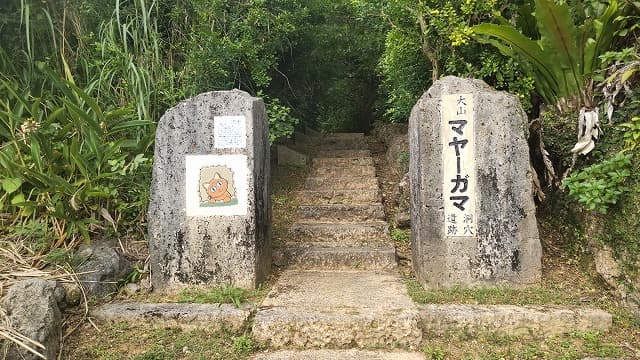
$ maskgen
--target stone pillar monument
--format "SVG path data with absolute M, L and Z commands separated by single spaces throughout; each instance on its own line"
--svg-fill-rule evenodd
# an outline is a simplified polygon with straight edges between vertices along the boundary
M 186 286 L 210 287 L 228 284 L 244 288 L 252 289 L 270 273 L 271 255 L 270 225 L 271 221 L 269 148 L 268 135 L 268 121 L 263 101 L 239 90 L 204 93 L 182 102 L 166 112 L 159 122 L 156 134 L 154 167 L 148 216 L 152 282 L 155 291 L 163 293 L 176 291 Z
M 413 267 L 420 282 L 427 287 L 523 285 L 539 282 L 541 274 L 541 247 L 538 234 L 532 190 L 527 139 L 528 123 L 517 97 L 490 89 L 483 81 L 446 77 L 434 83 L 413 108 L 409 124 Z

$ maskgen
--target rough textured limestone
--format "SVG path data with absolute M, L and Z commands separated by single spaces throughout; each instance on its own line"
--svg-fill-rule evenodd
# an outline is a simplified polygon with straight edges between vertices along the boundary
M 258 354 L 249 359 L 256 360 L 425 360 L 424 354 L 404 351 L 375 351 L 350 349 L 352 350 L 309 350 L 301 351 L 289 350 Z
M 279 165 L 285 165 L 302 166 L 306 165 L 307 161 L 307 156 L 288 147 L 284 145 L 277 145 L 277 159 Z
M 244 328 L 251 313 L 251 309 L 247 307 L 239 308 L 229 304 L 204 304 L 160 303 L 113 303 L 103 305 L 91 311 L 91 315 L 99 320 L 107 322 L 126 322 L 133 325 L 160 325 L 170 327 L 179 327 L 187 330 L 197 328 L 204 328 L 218 330 L 223 328 L 227 329 L 240 330 Z
M 317 205 L 302 205 L 298 207 L 297 214 L 298 218 L 303 222 L 354 222 L 377 221 L 384 221 L 385 216 L 384 211 L 384 206 L 380 203 L 372 204 L 339 204 Z
M 367 241 L 372 240 L 385 239 L 389 237 L 389 231 L 387 223 L 383 221 L 370 221 L 359 223 L 310 223 L 296 222 L 291 227 L 289 232 L 291 240 L 302 240 L 306 242 L 314 242 L 318 241 L 329 242 L 334 242 L 344 244 L 351 244 L 360 241 Z
M 204 93 L 181 103 L 166 112 L 158 124 L 149 210 L 149 230 L 152 279 L 154 290 L 162 292 L 175 291 L 186 286 L 231 284 L 245 288 L 253 288 L 270 273 L 271 255 L 271 241 L 270 237 L 271 215 L 269 167 L 268 121 L 263 101 L 239 90 Z M 244 155 L 247 159 L 247 207 L 245 215 L 187 216 L 185 201 L 186 192 L 185 177 L 187 155 Z M 215 147 L 215 116 L 244 116 L 246 120 L 246 147 L 225 148 Z
M 279 280 L 258 310 L 253 323 L 253 337 L 262 342 L 268 342 L 273 349 L 292 347 L 330 347 L 337 348 L 418 346 L 422 337 L 422 332 L 419 326 L 419 312 L 409 297 L 405 286 L 401 278 L 395 274 L 352 271 L 286 271 Z
M 350 176 L 346 177 L 332 177 L 329 182 L 326 178 L 318 177 L 309 177 L 305 179 L 305 189 L 312 190 L 376 190 L 379 188 L 378 179 L 375 177 L 363 177 Z
M 380 194 L 378 189 L 362 189 L 358 190 L 306 190 L 298 191 L 297 195 L 302 203 L 309 205 L 320 204 L 363 204 L 379 202 L 381 201 Z
M 605 331 L 612 327 L 612 315 L 599 309 L 576 307 L 550 306 L 481 305 L 459 305 L 445 304 L 443 305 L 420 305 L 423 332 L 433 334 L 444 334 L 450 331 L 464 331 L 470 333 L 493 332 L 510 335 L 524 335 L 531 334 L 548 336 L 576 331 L 578 332 Z
M 412 110 L 409 127 L 410 146 L 411 214 L 413 265 L 418 278 L 423 285 L 430 287 L 489 285 L 504 283 L 515 285 L 531 284 L 539 281 L 541 274 L 541 250 L 535 216 L 535 208 L 531 193 L 531 179 L 527 141 L 527 119 L 517 98 L 504 92 L 498 92 L 490 88 L 483 81 L 446 77 L 435 83 L 421 98 Z M 443 148 L 441 110 L 443 94 L 473 94 L 474 100 L 475 129 L 465 129 L 475 134 L 475 172 L 477 181 L 475 185 L 476 231 L 475 237 L 449 237 L 445 235 L 443 160 Z
M 367 244 L 370 246 L 360 248 L 352 246 L 346 247 L 308 247 L 295 247 L 295 244 L 287 244 L 287 247 L 274 250 L 274 265 L 281 267 L 285 266 L 289 269 L 302 270 L 315 270 L 319 269 L 328 270 L 389 270 L 397 267 L 396 255 L 396 251 L 391 241 L 375 244 Z
M 62 322 L 62 317 L 57 303 L 64 296 L 64 292 L 56 292 L 56 281 L 35 278 L 20 281 L 9 288 L 3 300 L 3 307 L 7 313 L 7 319 L 11 327 L 23 335 L 44 345 L 45 349 L 36 349 L 49 359 L 56 359 L 60 344 L 60 338 Z M 39 357 L 21 347 L 13 344 L 9 347 L 6 360 L 21 359 L 41 359 Z
M 337 177 L 347 177 L 349 176 L 365 178 L 376 178 L 376 169 L 372 166 L 361 165 L 359 166 L 352 166 L 346 167 L 324 166 L 321 167 L 317 166 L 312 169 L 310 173 L 311 177 L 324 177 L 328 178 Z
M 90 243 L 81 245 L 77 255 L 84 260 L 78 269 L 79 274 L 78 276 L 81 283 L 89 297 L 94 296 L 98 298 L 102 298 L 117 292 L 118 281 L 123 278 L 134 269 L 131 262 L 118 253 L 114 248 L 106 244 L 94 243 Z
M 353 157 L 351 158 L 316 158 L 312 159 L 312 167 L 325 166 L 355 166 L 359 165 L 368 166 L 374 166 L 373 159 L 370 157 Z

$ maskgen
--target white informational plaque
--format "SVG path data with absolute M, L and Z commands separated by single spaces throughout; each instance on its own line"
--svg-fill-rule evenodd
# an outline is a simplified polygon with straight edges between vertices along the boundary
M 246 148 L 246 121 L 245 116 L 216 116 L 214 119 L 214 148 Z

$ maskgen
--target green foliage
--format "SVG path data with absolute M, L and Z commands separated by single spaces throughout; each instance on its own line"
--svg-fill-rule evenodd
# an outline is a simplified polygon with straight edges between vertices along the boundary
M 394 242 L 406 244 L 409 240 L 409 236 L 408 236 L 406 231 L 399 229 L 396 228 L 391 231 L 391 237 Z
M 572 175 L 564 180 L 563 184 L 569 188 L 569 194 L 585 207 L 589 210 L 595 210 L 605 215 L 610 206 L 617 203 L 621 195 L 625 194 L 629 189 L 626 183 L 631 174 L 630 167 L 632 166 L 631 155 L 620 152 L 614 156 L 597 164 L 592 165 Z
M 178 46 L 184 58 L 183 80 L 189 94 L 195 94 L 206 91 L 238 88 L 256 94 L 258 90 L 267 88 L 272 80 L 274 70 L 279 60 L 278 54 L 289 46 L 290 40 L 299 25 L 303 10 L 299 1 L 263 1 L 231 2 L 223 0 L 192 0 L 183 2 L 177 2 L 171 7 L 170 18 L 172 23 L 185 23 L 186 31 L 178 40 Z
M 630 121 L 626 123 L 620 124 L 620 128 L 621 127 L 625 129 L 623 136 L 625 140 L 625 148 L 632 151 L 637 151 L 637 149 L 640 149 L 640 117 L 633 117 Z
M 529 37 L 520 32 L 515 26 L 506 23 L 500 24 L 483 23 L 472 28 L 475 34 L 489 36 L 485 38 L 481 36 L 477 38 L 494 46 L 505 55 L 512 58 L 521 59 L 527 64 L 526 71 L 535 81 L 537 91 L 547 104 L 554 105 L 563 100 L 573 103 L 578 101 L 581 106 L 594 108 L 592 81 L 601 69 L 601 55 L 612 47 L 614 36 L 626 23 L 618 17 L 623 16 L 624 5 L 612 0 L 605 9 L 594 14 L 595 20 L 585 19 L 579 25 L 575 25 L 568 2 L 557 2 L 553 0 L 535 0 L 535 19 L 523 22 L 529 24 L 535 21 L 538 33 L 532 33 L 532 29 L 528 29 Z M 525 18 L 533 16 L 522 11 L 520 15 Z
M 434 360 L 442 360 L 447 359 L 448 355 L 446 351 L 444 351 L 439 348 L 426 345 L 423 350 L 423 351 L 427 357 L 427 359 Z
M 256 345 L 250 337 L 246 335 L 244 335 L 234 338 L 233 348 L 233 352 L 238 355 L 244 355 L 246 356 L 253 352 L 257 347 Z
M 220 288 L 214 288 L 207 291 L 204 291 L 196 289 L 186 289 L 181 292 L 178 302 L 185 303 L 229 303 L 233 304 L 237 307 L 240 307 L 242 303 L 247 297 L 247 292 L 244 290 L 236 287 L 228 286 L 224 286 Z
M 391 25 L 386 34 L 385 49 L 378 66 L 385 98 L 385 114 L 392 122 L 407 122 L 413 105 L 433 81 L 444 75 L 471 76 L 483 79 L 489 84 L 501 90 L 507 90 L 517 95 L 527 110 L 531 108 L 530 93 L 533 87 L 533 80 L 524 74 L 519 62 L 497 53 L 489 46 L 471 41 L 471 26 L 480 22 L 493 20 L 501 11 L 507 13 L 512 11 L 513 4 L 500 4 L 496 1 L 436 1 L 424 0 L 420 1 L 394 0 L 377 5 L 382 21 Z
M 27 221 L 38 218 L 48 223 L 58 225 L 58 236 L 62 239 L 73 239 L 79 235 L 89 239 L 89 225 L 101 219 L 109 222 L 116 229 L 118 216 L 134 201 L 140 200 L 139 205 L 143 205 L 144 199 L 128 198 L 137 194 L 129 191 L 132 186 L 131 179 L 149 177 L 138 172 L 149 168 L 140 165 L 148 162 L 144 157 L 136 157 L 138 141 L 125 136 L 151 124 L 150 122 L 132 119 L 130 112 L 115 108 L 105 109 L 86 91 L 75 85 L 73 81 L 62 79 L 55 73 L 42 64 L 40 68 L 53 88 L 45 100 L 30 95 L 28 91 L 21 93 L 14 91 L 15 84 L 2 80 L 1 87 L 8 95 L 0 101 L 0 171 L 3 175 L 0 196 L 0 207 L 5 207 L 16 215 L 15 221 Z M 129 161 L 134 163 L 114 170 L 113 159 L 125 163 Z
M 304 25 L 299 25 L 290 46 L 283 48 L 280 55 L 279 73 L 274 74 L 273 81 L 270 87 L 271 92 L 285 103 L 292 107 L 294 115 L 302 120 L 305 124 L 327 132 L 336 131 L 367 131 L 374 118 L 374 107 L 377 96 L 376 91 L 378 84 L 375 68 L 383 46 L 383 27 L 371 20 L 377 18 L 374 13 L 375 9 L 360 5 L 358 1 L 342 0 L 334 1 L 314 0 L 305 2 L 305 9 L 301 20 Z
M 299 120 L 291 115 L 291 108 L 281 104 L 279 99 L 276 98 L 272 99 L 260 92 L 258 92 L 258 96 L 261 96 L 266 103 L 266 109 L 269 119 L 269 138 L 272 145 L 278 138 L 287 138 L 294 134 L 295 127 L 299 122 Z

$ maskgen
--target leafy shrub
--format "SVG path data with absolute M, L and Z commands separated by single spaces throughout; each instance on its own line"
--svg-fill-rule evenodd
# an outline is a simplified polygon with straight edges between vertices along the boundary
M 611 205 L 616 204 L 620 196 L 629 190 L 628 186 L 625 183 L 631 174 L 630 168 L 632 165 L 632 155 L 620 152 L 611 158 L 583 169 L 582 171 L 573 174 L 564 180 L 563 184 L 569 188 L 569 194 L 575 198 L 580 203 L 589 210 L 596 210 L 603 214 L 605 214 Z

